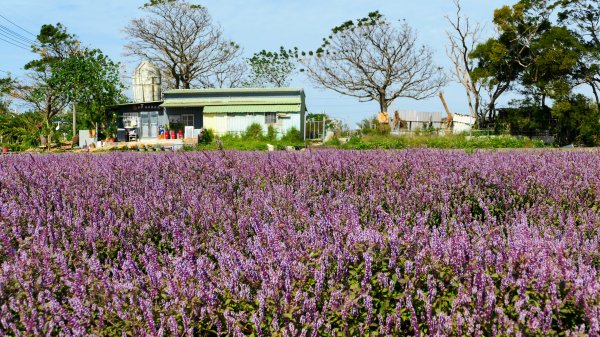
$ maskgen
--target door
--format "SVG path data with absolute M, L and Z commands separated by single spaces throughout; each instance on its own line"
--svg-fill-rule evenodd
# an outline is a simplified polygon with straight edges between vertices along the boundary
M 152 111 L 150 112 L 140 112 L 141 122 L 141 138 L 158 138 L 158 111 Z

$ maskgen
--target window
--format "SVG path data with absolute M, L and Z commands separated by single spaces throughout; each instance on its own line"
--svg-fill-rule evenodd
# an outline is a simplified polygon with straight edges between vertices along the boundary
M 123 113 L 123 126 L 126 128 L 135 128 L 139 127 L 140 122 L 140 118 L 138 113 Z
M 266 113 L 265 114 L 265 124 L 276 124 L 277 120 L 277 116 L 275 112 L 268 112 Z
M 182 122 L 184 126 L 194 126 L 194 115 L 192 114 L 181 115 L 181 122 Z
M 169 124 L 177 124 L 181 122 L 181 117 L 180 115 L 172 114 L 173 115 L 169 115 L 168 120 L 169 118 Z

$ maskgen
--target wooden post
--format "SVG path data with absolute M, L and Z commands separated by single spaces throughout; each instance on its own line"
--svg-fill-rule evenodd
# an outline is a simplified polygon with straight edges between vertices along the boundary
M 442 102 L 444 107 L 447 114 L 447 123 L 448 127 L 451 127 L 453 124 L 453 117 L 449 109 L 445 100 L 442 92 L 439 92 L 439 96 Z

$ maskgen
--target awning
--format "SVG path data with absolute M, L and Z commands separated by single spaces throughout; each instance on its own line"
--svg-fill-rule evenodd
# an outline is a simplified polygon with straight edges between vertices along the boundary
M 167 100 L 161 105 L 159 106 L 164 107 L 168 107 L 166 108 L 172 107 L 201 107 L 204 106 L 200 103 L 196 101 L 189 100 L 183 101 L 185 100 Z
M 301 110 L 301 104 L 296 104 L 294 105 L 236 105 L 214 106 L 206 106 L 204 109 L 204 113 L 210 114 L 213 113 L 254 113 L 277 112 L 275 113 L 300 112 Z

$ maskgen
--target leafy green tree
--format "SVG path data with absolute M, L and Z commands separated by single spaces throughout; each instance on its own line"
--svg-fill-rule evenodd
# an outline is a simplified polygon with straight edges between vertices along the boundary
M 561 0 L 557 2 L 560 4 L 559 21 L 565 23 L 575 26 L 578 33 L 585 42 L 597 48 L 600 44 L 600 2 L 593 0 Z
M 566 144 L 575 142 L 587 145 L 595 144 L 599 129 L 600 118 L 598 114 L 600 89 L 600 57 L 598 39 L 600 35 L 600 3 L 592 0 L 522 0 L 512 6 L 505 6 L 495 11 L 494 22 L 498 35 L 479 45 L 470 56 L 478 62 L 472 74 L 498 89 L 498 94 L 517 89 L 525 98 L 513 102 L 511 108 L 500 111 L 499 122 L 506 124 L 514 132 L 529 132 L 550 131 L 557 135 L 558 144 Z M 594 95 L 597 106 L 593 107 L 584 95 L 574 95 L 573 90 L 582 84 L 589 85 Z M 489 109 L 491 118 L 496 117 L 493 98 Z
M 55 25 L 43 25 L 37 38 L 40 46 L 34 46 L 34 50 L 40 57 L 26 64 L 25 68 L 29 70 L 32 83 L 22 88 L 21 97 L 32 105 L 35 111 L 41 111 L 44 118 L 46 129 L 51 132 L 51 123 L 53 118 L 64 111 L 70 103 L 73 110 L 73 135 L 76 135 L 76 128 L 77 106 L 83 107 L 82 114 L 95 128 L 103 121 L 107 119 L 106 107 L 121 101 L 123 86 L 120 82 L 118 64 L 113 62 L 99 50 L 95 49 L 81 48 L 80 43 L 74 35 L 68 33 L 66 28 L 59 23 Z
M 481 81 L 489 93 L 486 121 L 492 122 L 496 115 L 496 105 L 501 96 L 510 90 L 519 80 L 524 70 L 531 66 L 532 61 L 530 52 L 532 43 L 539 37 L 541 32 L 550 27 L 548 12 L 536 2 L 522 1 L 512 6 L 504 6 L 494 11 L 494 17 L 493 22 L 496 27 L 497 35 L 478 45 L 469 56 L 476 61 L 477 65 L 472 71 L 473 78 L 477 81 Z M 533 17 L 528 14 L 534 12 L 539 15 Z
M 595 0 L 560 0 L 559 22 L 574 30 L 575 35 L 579 38 L 579 42 L 582 47 L 582 52 L 579 58 L 578 63 L 574 77 L 578 84 L 586 85 L 590 87 L 593 93 L 596 104 L 600 109 L 600 2 Z
M 493 20 L 499 35 L 477 46 L 470 56 L 477 61 L 477 66 L 472 72 L 474 77 L 485 82 L 491 93 L 488 109 L 489 113 L 488 118 L 493 119 L 495 115 L 496 103 L 500 96 L 511 89 L 518 87 L 523 94 L 533 96 L 533 100 L 543 107 L 547 104 L 546 99 L 563 99 L 569 96 L 573 88 L 577 85 L 574 77 L 582 51 L 582 47 L 577 38 L 568 28 L 553 24 L 552 19 L 555 6 L 547 1 L 523 0 L 512 6 L 505 6 L 495 11 Z M 542 112 L 550 109 L 537 109 Z
M 509 131 L 511 134 L 532 136 L 547 131 L 556 132 L 555 126 L 556 120 L 552 118 L 551 108 L 540 104 L 537 96 L 528 95 L 521 99 L 512 100 L 509 104 L 508 108 L 499 109 L 496 121 L 496 127 L 505 131 Z
M 558 121 L 557 129 L 558 141 L 560 145 L 575 143 L 588 146 L 596 146 L 600 145 L 600 112 L 596 104 L 594 104 L 584 95 L 579 94 L 556 102 L 552 108 L 552 114 Z
M 10 77 L 0 78 L 0 95 L 4 95 L 8 94 L 13 90 L 14 86 L 14 80 L 9 76 Z
M 289 85 L 291 78 L 297 70 L 296 60 L 298 53 L 298 49 L 290 50 L 281 47 L 279 52 L 269 52 L 265 50 L 255 54 L 247 60 L 250 71 L 250 76 L 244 85 L 251 87 L 284 87 Z
M 68 34 L 65 27 L 59 23 L 56 25 L 43 25 L 37 37 L 38 45 L 31 47 L 34 53 L 38 54 L 39 58 L 28 62 L 25 66 L 25 70 L 30 70 L 28 83 L 20 87 L 18 91 L 18 96 L 22 99 L 30 104 L 34 110 L 39 112 L 43 115 L 46 126 L 49 128 L 52 118 L 62 112 L 67 106 L 69 102 L 68 97 L 68 93 L 62 85 L 65 81 L 58 79 L 55 75 L 55 69 L 67 58 L 78 49 L 79 43 L 72 34 Z
M 573 80 L 573 75 L 575 72 L 582 49 L 576 37 L 567 28 L 554 26 L 542 33 L 531 45 L 529 53 L 531 61 L 529 66 L 523 69 L 521 83 L 532 92 L 541 98 L 540 103 L 545 106 L 547 97 L 554 99 L 562 99 L 568 97 L 576 84 Z
M 6 97 L 13 92 L 15 85 L 15 80 L 9 76 L 5 78 L 0 78 L 0 115 L 9 113 L 10 100 L 6 98 Z
M 9 112 L 4 114 L 0 114 L 0 135 L 4 143 L 18 143 L 27 146 L 31 146 L 38 145 L 40 133 L 44 124 L 43 116 L 36 112 L 31 112 L 19 113 Z
M 522 67 L 513 56 L 516 51 L 510 47 L 510 43 L 505 43 L 500 39 L 489 39 L 489 40 L 477 46 L 469 56 L 477 61 L 477 65 L 472 71 L 471 76 L 475 82 L 480 82 L 486 89 L 489 95 L 485 112 L 481 117 L 479 123 L 482 126 L 489 122 L 493 121 L 496 113 L 496 105 L 501 96 L 509 90 L 512 84 L 516 81 Z
M 126 100 L 122 93 L 124 87 L 120 80 L 119 65 L 111 60 L 98 49 L 83 49 L 74 53 L 69 57 L 56 65 L 54 71 L 55 79 L 68 94 L 71 104 L 76 105 L 85 127 L 89 127 L 105 129 L 111 118 L 111 115 L 106 108 Z

